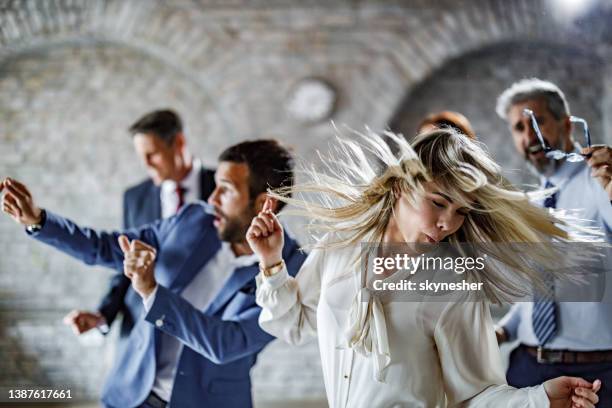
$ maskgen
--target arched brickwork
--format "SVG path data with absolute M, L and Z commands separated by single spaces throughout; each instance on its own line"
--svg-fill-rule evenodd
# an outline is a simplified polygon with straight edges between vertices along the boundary
M 185 117 L 193 150 L 211 165 L 224 145 L 246 138 L 273 135 L 294 146 L 298 155 L 309 160 L 315 148 L 324 147 L 332 134 L 328 123 L 304 126 L 287 117 L 282 107 L 291 85 L 304 76 L 321 75 L 333 83 L 339 92 L 339 104 L 333 120 L 356 128 L 385 126 L 410 93 L 460 57 L 502 44 L 523 42 L 574 43 L 592 49 L 597 56 L 609 62 L 611 35 L 606 20 L 610 7 L 592 13 L 579 24 L 567 27 L 553 19 L 546 6 L 548 0 L 491 0 L 339 1 L 237 0 L 2 0 L 0 10 L 0 176 L 8 174 L 28 181 L 43 204 L 88 224 L 109 228 L 119 223 L 121 189 L 144 176 L 131 151 L 124 128 L 141 113 L 161 105 L 176 107 Z M 111 342 L 89 337 L 78 340 L 58 323 L 64 311 L 73 307 L 93 308 L 103 290 L 107 274 L 86 268 L 20 236 L 20 231 L 5 217 L 0 217 L 0 247 L 6 256 L 0 256 L 3 300 L 0 310 L 0 386 L 48 380 L 53 384 L 74 387 L 76 395 L 95 398 L 106 366 Z M 312 345 L 299 352 L 276 343 L 265 351 L 254 373 L 255 397 L 323 398 L 317 349 Z M 603 95 L 603 130 L 612 129 L 611 120 L 604 115 L 612 104 L 610 95 Z M 604 72 L 603 89 L 612 84 L 612 74 Z M 39 289 L 33 297 L 32 284 Z

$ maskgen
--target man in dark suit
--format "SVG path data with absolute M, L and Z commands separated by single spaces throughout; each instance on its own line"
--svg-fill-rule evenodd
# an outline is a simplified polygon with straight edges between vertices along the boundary
M 153 278 L 145 284 L 129 272 L 128 257 L 125 271 L 142 300 L 127 306 L 137 321 L 119 353 L 102 392 L 102 402 L 106 407 L 125 408 L 160 408 L 171 407 L 190 408 L 213 407 L 246 408 L 252 406 L 250 372 L 260 350 L 274 338 L 259 327 L 258 320 L 261 309 L 255 302 L 256 276 L 260 271 L 257 259 L 246 240 L 246 232 L 253 218 L 263 207 L 267 197 L 266 189 L 291 186 L 293 179 L 291 154 L 275 140 L 257 140 L 240 143 L 227 149 L 220 155 L 218 168 L 215 173 L 216 188 L 206 204 L 201 202 L 187 205 L 175 216 L 134 229 L 107 233 L 79 226 L 67 219 L 38 207 L 26 186 L 13 179 L 7 179 L 0 183 L 3 211 L 25 227 L 29 235 L 86 263 L 117 269 L 123 268 L 126 238 L 135 251 L 138 245 L 147 245 L 156 253 L 155 260 L 150 266 Z M 306 258 L 295 241 L 285 233 L 283 255 L 289 274 L 295 275 Z M 282 203 L 272 200 L 270 209 L 277 213 L 282 207 Z
M 150 178 L 130 188 L 124 193 L 123 204 L 123 229 L 135 228 L 173 215 L 186 203 L 202 200 L 206 201 L 214 189 L 214 170 L 203 167 L 199 159 L 193 157 L 187 146 L 182 121 L 178 114 L 171 110 L 155 110 L 144 115 L 129 127 L 136 153 L 147 168 Z M 95 311 L 73 310 L 63 320 L 72 327 L 76 334 L 80 334 L 97 327 L 105 334 L 119 313 L 123 315 L 120 335 L 122 339 L 128 336 L 134 324 L 134 317 L 130 313 L 127 304 L 141 301 L 130 286 L 130 281 L 122 272 L 113 276 L 108 291 Z

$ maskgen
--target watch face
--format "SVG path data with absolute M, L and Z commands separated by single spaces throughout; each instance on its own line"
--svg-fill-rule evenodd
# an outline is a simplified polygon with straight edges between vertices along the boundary
M 30 225 L 26 226 L 26 231 L 32 233 L 33 233 L 37 232 L 41 230 L 41 226 L 37 224 L 33 225 Z
M 322 121 L 329 118 L 333 111 L 336 101 L 336 92 L 328 83 L 320 79 L 314 78 L 307 78 L 298 82 L 291 91 L 287 99 L 286 108 L 290 116 L 302 122 L 313 123 Z

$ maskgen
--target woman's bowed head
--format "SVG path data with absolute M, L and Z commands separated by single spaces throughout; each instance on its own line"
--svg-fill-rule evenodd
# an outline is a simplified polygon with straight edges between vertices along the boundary
M 553 242 L 574 242 L 573 223 L 568 217 L 563 219 L 530 203 L 530 198 L 544 198 L 550 191 L 526 193 L 514 187 L 502 176 L 500 167 L 489 156 L 482 144 L 450 129 L 440 129 L 418 135 L 410 144 L 401 136 L 386 131 L 383 136 L 370 132 L 351 138 L 339 137 L 328 155 L 322 155 L 324 173 L 311 167 L 304 170 L 310 181 L 269 192 L 270 200 L 274 199 L 294 205 L 290 213 L 308 217 L 311 228 L 327 234 L 312 247 L 318 259 L 344 259 L 345 249 L 364 243 L 393 244 L 436 244 L 442 241 L 458 248 L 460 243 L 475 243 L 497 262 L 488 262 L 484 270 L 469 277 L 485 283 L 484 293 L 489 301 L 498 302 L 525 295 L 525 289 L 534 284 L 543 286 L 539 266 L 560 278 L 569 278 L 568 273 L 551 267 L 562 258 L 566 260 L 572 256 L 556 250 Z M 258 303 L 264 308 L 259 322 L 265 330 L 280 337 L 290 334 L 288 342 L 308 333 L 323 334 L 301 326 L 314 320 L 325 327 L 325 338 L 342 338 L 343 327 L 329 326 L 329 322 L 318 322 L 320 315 L 309 315 L 317 306 L 323 289 L 312 287 L 314 282 L 338 282 L 354 270 L 347 266 L 342 272 L 336 267 L 317 271 L 303 268 L 296 278 L 284 277 L 258 289 Z M 349 308 L 362 317 L 346 327 L 356 328 L 364 342 L 353 343 L 349 335 L 349 346 L 372 361 L 377 381 L 384 381 L 386 369 L 398 364 L 407 351 L 389 346 L 385 328 L 394 316 L 370 297 L 367 309 L 361 309 L 359 300 Z M 263 285 L 267 278 L 280 273 L 285 274 L 282 257 L 283 229 L 268 200 L 262 211 L 253 219 L 247 234 L 247 242 L 259 258 Z M 593 407 L 597 402 L 601 381 L 589 382 L 575 377 L 559 377 L 543 383 L 551 407 Z M 441 318 L 462 317 L 462 309 L 483 311 L 482 321 L 474 322 L 474 328 L 484 328 L 475 338 L 464 338 L 468 333 L 449 333 L 462 348 L 471 343 L 479 349 L 497 350 L 492 327 L 485 316 L 489 306 L 456 304 Z M 478 401 L 506 401 L 492 390 L 468 398 Z M 491 362 L 488 384 L 501 384 L 503 379 L 495 362 Z M 383 336 L 359 329 L 359 320 L 382 330 Z M 523 243 L 536 250 L 513 251 L 510 243 Z M 316 277 L 316 273 L 333 275 L 338 272 L 345 274 L 336 279 Z M 445 360 L 448 351 L 444 345 L 435 361 Z M 326 350 L 328 358 L 342 351 Z M 348 301 L 359 294 L 345 293 Z M 338 387 L 334 379 L 329 379 L 330 387 Z M 428 354 L 430 350 L 417 351 L 419 355 Z M 465 393 L 467 389 L 457 388 L 456 393 Z M 320 265 L 315 260 L 304 265 Z M 395 339 L 403 344 L 411 339 Z M 282 300 L 293 304 L 276 304 Z M 468 371 L 464 380 L 472 378 Z M 418 394 L 422 389 L 409 391 Z
M 410 144 L 402 137 L 386 131 L 383 136 L 370 132 L 351 139 L 339 137 L 327 156 L 321 153 L 325 174 L 311 167 L 303 170 L 311 181 L 269 192 L 270 198 L 294 205 L 294 209 L 285 212 L 310 219 L 309 229 L 320 232 L 332 232 L 334 239 L 325 241 L 328 248 L 339 248 L 362 243 L 403 244 L 434 244 L 443 241 L 456 246 L 463 243 L 477 244 L 480 250 L 516 272 L 509 281 L 507 268 L 499 268 L 499 262 L 489 262 L 486 272 L 477 277 L 486 282 L 485 291 L 488 299 L 496 303 L 513 300 L 526 295 L 526 288 L 544 287 L 540 274 L 533 267 L 534 261 L 561 279 L 573 278 L 554 268 L 549 268 L 563 255 L 553 243 L 573 242 L 570 231 L 585 231 L 574 227 L 569 217 L 561 219 L 546 210 L 530 204 L 530 199 L 541 199 L 552 191 L 537 191 L 526 193 L 516 188 L 502 176 L 500 166 L 491 159 L 482 144 L 450 129 L 441 129 L 420 134 Z M 278 264 L 282 247 L 282 236 L 277 218 L 264 209 L 253 221 L 249 236 L 251 245 L 264 245 L 265 264 Z M 281 250 L 262 239 L 274 231 L 275 244 L 281 244 Z M 519 254 L 513 244 L 521 243 Z

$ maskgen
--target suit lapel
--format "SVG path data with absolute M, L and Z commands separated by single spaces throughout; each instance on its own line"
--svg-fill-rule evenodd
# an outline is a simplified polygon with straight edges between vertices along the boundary
M 218 294 L 210 304 L 206 311 L 207 314 L 214 314 L 230 300 L 235 294 L 237 292 L 251 280 L 255 278 L 259 270 L 257 265 L 252 265 L 250 266 L 242 267 L 235 269 L 230 277 Z
M 178 293 L 179 293 L 192 281 L 196 274 L 200 272 L 204 266 L 217 252 L 220 248 L 220 243 L 215 234 L 209 232 L 203 236 L 197 244 L 191 248 L 192 251 L 187 260 L 174 280 L 170 284 L 170 289 Z
M 214 255 L 219 249 L 221 244 L 212 225 L 212 219 L 206 219 L 202 221 L 194 221 L 193 217 L 182 219 L 180 225 L 175 226 L 173 233 L 166 238 L 167 242 L 172 242 L 160 255 L 165 271 L 157 277 L 160 284 L 179 294 L 182 290 Z
M 206 311 L 207 314 L 214 314 L 228 302 L 233 296 L 259 273 L 259 268 L 258 264 L 248 266 L 235 269 L 231 276 L 209 306 Z M 283 249 L 283 259 L 288 259 L 290 254 L 293 252 L 296 244 L 285 232 L 284 236 L 285 240 L 285 245 Z

